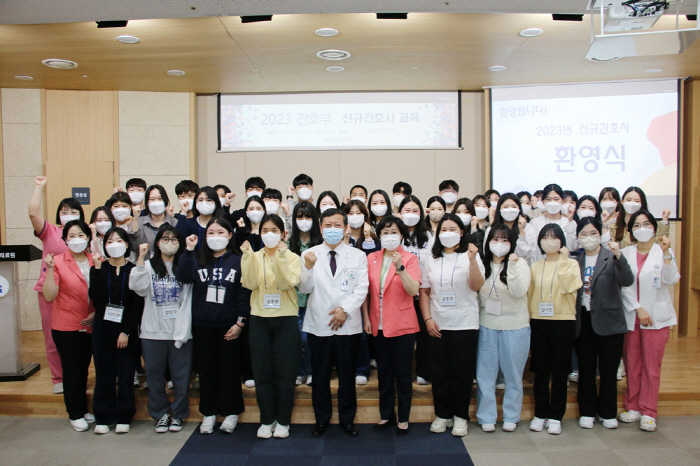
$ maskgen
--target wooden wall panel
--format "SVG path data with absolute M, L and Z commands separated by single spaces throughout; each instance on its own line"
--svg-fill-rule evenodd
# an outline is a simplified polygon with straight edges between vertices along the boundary
M 2 121 L 2 106 L 0 100 L 0 193 L 5 193 L 4 182 L 4 161 L 3 154 Z M 6 229 L 5 206 L 5 202 L 0 202 L 0 244 L 7 245 L 6 233 Z

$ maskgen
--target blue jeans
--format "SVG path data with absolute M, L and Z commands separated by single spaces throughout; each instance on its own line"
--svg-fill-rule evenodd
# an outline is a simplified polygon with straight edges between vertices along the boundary
M 527 360 L 530 342 L 530 327 L 514 330 L 495 330 L 480 326 L 477 362 L 477 421 L 481 424 L 495 424 L 497 420 L 497 408 L 495 388 L 499 367 L 503 374 L 506 386 L 503 401 L 503 422 L 519 423 L 522 408 L 523 392 L 522 377 Z
M 301 377 L 307 377 L 312 375 L 310 352 L 307 335 L 306 332 L 301 331 L 306 313 L 306 306 L 303 307 L 299 307 L 299 312 L 298 316 L 299 328 L 301 335 L 300 358 L 300 362 L 298 376 Z

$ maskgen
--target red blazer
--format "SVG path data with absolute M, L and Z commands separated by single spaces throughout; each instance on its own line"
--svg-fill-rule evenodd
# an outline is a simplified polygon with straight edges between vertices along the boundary
M 62 331 L 75 331 L 84 330 L 91 334 L 91 327 L 85 327 L 80 324 L 81 320 L 87 318 L 89 314 L 95 312 L 92 302 L 88 299 L 88 285 L 79 267 L 72 256 L 70 249 L 64 253 L 54 257 L 54 275 L 55 281 L 59 288 L 58 294 L 53 302 L 52 318 L 52 329 Z M 92 268 L 93 264 L 92 257 L 87 253 L 88 262 Z
M 393 264 L 390 263 L 384 289 L 382 321 L 383 333 L 384 337 L 394 337 L 419 332 L 420 328 L 414 306 L 414 297 L 407 294 Z M 369 316 L 373 335 L 377 337 L 380 315 L 380 283 L 384 249 L 368 255 L 369 294 L 370 298 Z M 421 275 L 418 258 L 412 254 L 399 247 L 399 251 L 402 257 L 402 262 L 410 276 L 420 283 Z

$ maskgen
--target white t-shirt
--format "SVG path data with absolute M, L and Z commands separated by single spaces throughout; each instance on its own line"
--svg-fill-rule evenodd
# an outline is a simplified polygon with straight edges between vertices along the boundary
M 582 303 L 586 309 L 586 310 L 590 311 L 591 293 L 591 279 L 593 274 L 595 270 L 595 266 L 598 258 L 598 253 L 594 256 L 585 255 L 585 263 L 584 272 L 582 278 L 583 284 L 583 288 Z

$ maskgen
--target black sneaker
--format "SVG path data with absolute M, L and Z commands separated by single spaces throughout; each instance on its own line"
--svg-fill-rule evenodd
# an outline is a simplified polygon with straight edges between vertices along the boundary
M 171 423 L 170 415 L 167 413 L 165 413 L 158 422 L 155 429 L 156 433 L 166 433 Z
M 170 424 L 169 429 L 171 432 L 177 432 L 181 431 L 184 423 L 184 419 L 177 419 L 173 418 Z

